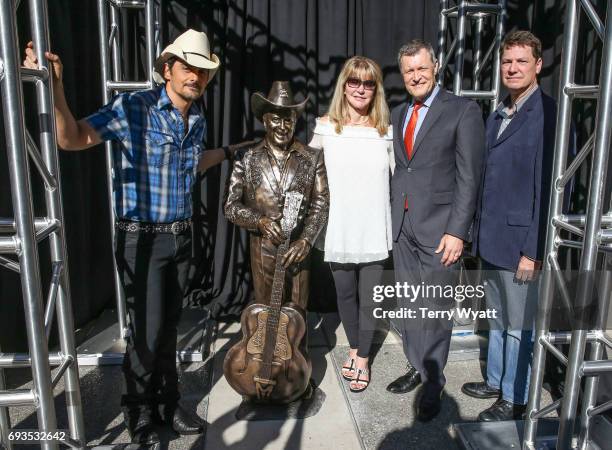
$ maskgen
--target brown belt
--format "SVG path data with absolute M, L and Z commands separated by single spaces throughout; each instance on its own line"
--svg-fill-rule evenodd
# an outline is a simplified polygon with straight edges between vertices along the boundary
M 140 222 L 121 219 L 116 221 L 115 224 L 117 229 L 122 231 L 129 232 L 162 233 L 170 233 L 174 235 L 178 235 L 190 229 L 192 224 L 191 219 L 182 220 L 170 223 L 154 223 Z

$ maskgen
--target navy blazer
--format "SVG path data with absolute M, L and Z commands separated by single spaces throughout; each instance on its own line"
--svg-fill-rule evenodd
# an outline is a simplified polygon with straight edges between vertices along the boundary
M 408 220 L 416 240 L 423 246 L 436 247 L 445 233 L 467 240 L 477 204 L 477 197 L 485 148 L 485 132 L 481 109 L 474 101 L 459 97 L 440 88 L 414 140 L 412 159 L 408 160 L 402 133 L 403 123 L 408 111 L 408 102 L 403 103 L 394 108 L 392 116 L 396 165 L 391 184 L 391 210 L 394 241 L 398 241 L 404 220 Z
M 548 212 L 553 164 L 556 118 L 556 102 L 538 88 L 528 99 L 499 137 L 497 135 L 503 118 L 495 111 L 489 116 L 486 123 L 487 147 L 474 228 L 474 239 L 472 252 L 490 263 L 512 271 L 516 270 L 521 256 L 542 261 L 546 234 L 546 219 Z

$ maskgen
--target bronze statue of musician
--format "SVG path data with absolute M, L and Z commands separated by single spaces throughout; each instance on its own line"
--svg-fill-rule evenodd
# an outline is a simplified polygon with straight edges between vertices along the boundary
M 224 365 L 225 376 L 234 389 L 250 400 L 265 402 L 287 403 L 300 397 L 307 389 L 311 371 L 311 365 L 306 352 L 306 331 L 305 314 L 309 291 L 309 253 L 317 237 L 327 220 L 329 201 L 329 193 L 322 151 L 306 146 L 293 137 L 297 120 L 307 101 L 296 103 L 288 82 L 275 81 L 267 97 L 257 92 L 251 98 L 251 107 L 256 118 L 263 122 L 266 132 L 265 138 L 247 151 L 242 158 L 234 163 L 224 210 L 229 221 L 250 231 L 250 255 L 255 293 L 255 303 L 246 308 L 242 315 L 243 340 L 228 352 Z

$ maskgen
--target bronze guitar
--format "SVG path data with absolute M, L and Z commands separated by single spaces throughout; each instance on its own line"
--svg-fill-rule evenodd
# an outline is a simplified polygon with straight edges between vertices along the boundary
M 251 401 L 275 403 L 289 403 L 300 397 L 308 387 L 312 369 L 312 365 L 303 347 L 302 342 L 306 332 L 305 311 L 293 303 L 282 304 L 285 287 L 285 271 L 281 262 L 289 247 L 291 230 L 295 227 L 303 195 L 296 192 L 287 192 L 285 199 L 281 227 L 285 238 L 277 250 L 270 305 L 254 303 L 245 309 L 241 316 L 242 340 L 231 348 L 226 355 L 223 368 L 225 377 L 234 390 Z

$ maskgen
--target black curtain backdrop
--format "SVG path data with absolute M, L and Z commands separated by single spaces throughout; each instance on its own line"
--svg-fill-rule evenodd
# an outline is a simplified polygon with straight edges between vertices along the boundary
M 341 66 L 348 57 L 359 54 L 374 58 L 383 69 L 386 94 L 392 108 L 406 97 L 396 63 L 396 51 L 406 40 L 417 37 L 429 40 L 436 46 L 439 2 L 430 0 L 243 0 L 227 1 L 165 0 L 163 8 L 163 46 L 189 27 L 207 32 L 222 66 L 204 97 L 208 125 L 207 146 L 211 148 L 262 136 L 261 126 L 252 116 L 249 106 L 250 95 L 255 91 L 267 92 L 272 80 L 289 79 L 298 96 L 309 96 L 310 102 L 296 134 L 303 141 L 309 141 L 315 117 L 325 113 Z M 111 244 L 109 234 L 109 215 L 103 147 L 83 152 L 61 152 L 60 159 L 75 325 L 81 328 L 114 302 Z M 190 301 L 207 306 L 216 318 L 238 315 L 251 294 L 246 233 L 229 225 L 221 213 L 224 191 L 229 172 L 229 165 L 225 162 L 200 178 L 194 194 L 195 212 L 194 260 Z M 101 92 L 96 2 L 92 0 L 51 0 L 49 4 L 51 43 L 64 62 L 64 82 L 68 102 L 76 117 L 83 117 L 101 106 Z M 545 91 L 556 97 L 564 17 L 564 0 L 527 1 L 509 0 L 507 29 L 530 29 L 544 42 L 544 66 L 541 83 Z M 0 347 L 5 351 L 24 348 L 25 336 L 19 278 L 15 273 L 0 269 Z M 123 56 L 126 79 L 143 78 L 144 67 L 143 13 L 129 12 L 123 21 Z M 335 296 L 329 273 L 319 254 L 314 255 L 311 310 L 335 310 Z M 598 79 L 600 44 L 596 35 L 585 26 L 580 36 L 579 66 L 584 68 L 584 81 L 594 83 Z M 9 179 L 5 151 L 0 151 L 0 217 L 12 216 Z M 580 139 L 592 128 L 594 102 L 577 109 L 576 117 Z M 30 38 L 27 2 L 22 2 L 19 12 L 20 50 Z M 33 93 L 26 89 L 26 114 L 29 131 L 36 133 L 36 115 Z M 47 243 L 40 245 L 43 291 L 47 292 L 50 275 Z M 37 215 L 44 215 L 43 187 L 37 176 L 32 176 Z M 578 186 L 575 204 L 584 207 L 585 190 Z M 469 51 L 465 79 L 470 79 Z M 580 175 L 583 182 L 588 172 L 586 167 Z
M 214 49 L 221 59 L 224 69 L 209 91 L 206 98 L 209 114 L 209 141 L 217 145 L 237 142 L 261 136 L 261 126 L 253 117 L 250 110 L 250 95 L 255 91 L 267 92 L 272 80 L 290 80 L 296 95 L 309 97 L 311 101 L 297 129 L 297 136 L 306 143 L 311 135 L 315 117 L 325 113 L 333 92 L 335 80 L 346 58 L 356 54 L 363 54 L 376 60 L 384 70 L 388 99 L 396 104 L 404 97 L 401 79 L 396 69 L 395 54 L 401 44 L 414 36 L 434 40 L 437 32 L 437 5 L 429 1 L 389 1 L 385 2 L 335 1 L 260 1 L 210 2 L 211 8 L 202 8 L 200 3 L 191 1 L 167 5 L 167 22 L 171 27 L 166 35 L 172 36 L 188 27 L 203 28 L 214 42 Z M 202 263 L 197 264 L 193 297 L 209 307 L 214 317 L 239 314 L 250 293 L 250 280 L 246 233 L 228 225 L 221 213 L 223 192 L 229 171 L 226 164 L 205 175 L 198 198 L 202 199 L 200 211 Z M 330 273 L 319 252 L 314 252 L 310 309 L 335 310 L 335 296 Z

